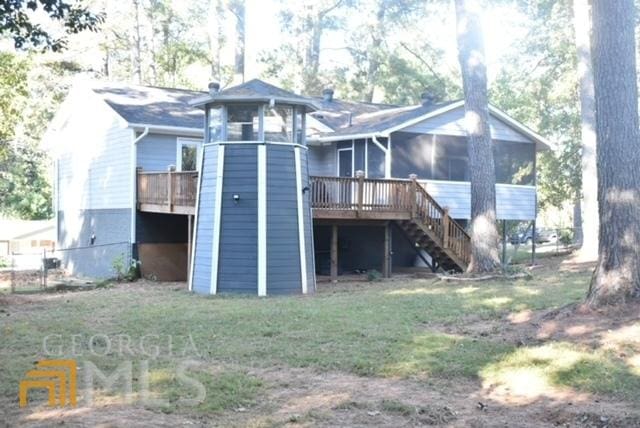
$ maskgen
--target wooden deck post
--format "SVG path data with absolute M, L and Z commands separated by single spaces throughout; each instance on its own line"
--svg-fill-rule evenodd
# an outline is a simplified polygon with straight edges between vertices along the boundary
M 414 219 L 417 217 L 417 185 L 418 187 L 417 178 L 417 174 L 409 174 L 409 178 L 411 181 L 410 201 L 411 211 L 411 218 Z
M 449 226 L 450 220 L 449 213 L 449 209 L 448 207 L 444 207 L 442 226 L 443 228 L 443 248 L 446 248 L 445 249 L 449 247 Z
M 192 236 L 192 217 L 191 215 L 187 215 L 188 221 L 188 232 L 187 253 L 187 272 L 189 272 L 191 264 L 191 260 Z
M 391 240 L 391 229 L 390 222 L 386 222 L 384 228 L 384 246 L 383 269 L 383 278 L 391 278 L 391 255 L 392 251 Z
M 357 214 L 359 217 L 362 215 L 363 205 L 364 179 L 365 174 L 363 170 L 356 171 L 357 185 Z
M 338 272 L 338 225 L 334 224 L 332 226 L 331 244 L 330 255 L 330 272 L 332 282 L 337 282 Z
M 168 167 L 167 178 L 167 201 L 169 213 L 173 211 L 173 181 L 172 177 L 175 170 L 175 166 L 171 165 Z

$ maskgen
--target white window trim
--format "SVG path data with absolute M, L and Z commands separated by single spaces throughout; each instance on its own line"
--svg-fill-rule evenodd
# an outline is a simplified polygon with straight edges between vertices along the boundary
M 350 142 L 352 143 L 350 148 L 337 148 L 337 154 L 336 177 L 340 177 L 340 152 L 343 151 L 351 151 L 351 168 L 352 176 L 350 177 L 355 177 L 355 150 L 354 139 Z
M 186 138 L 182 137 L 178 137 L 176 144 L 176 171 L 182 171 L 182 147 L 186 145 L 189 146 L 196 146 L 197 152 L 196 162 L 197 168 L 199 167 L 202 155 L 203 141 L 202 139 Z

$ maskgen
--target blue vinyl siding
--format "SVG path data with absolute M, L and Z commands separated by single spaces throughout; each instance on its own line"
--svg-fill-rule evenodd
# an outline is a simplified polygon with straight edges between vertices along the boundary
M 209 294 L 211 283 L 211 268 L 213 236 L 213 228 L 216 185 L 216 174 L 218 151 L 218 146 L 207 146 L 204 150 L 204 163 L 202 180 L 200 189 L 198 214 L 198 221 L 196 233 L 196 247 L 194 253 L 193 291 L 203 294 Z
M 277 146 L 267 146 L 267 294 L 280 294 L 301 293 L 301 281 L 298 228 L 297 196 L 294 154 L 293 147 Z
M 234 145 L 228 144 L 225 149 L 224 176 L 222 196 L 222 208 L 218 288 L 219 293 L 231 292 L 257 294 L 257 147 L 253 145 Z M 233 199 L 234 194 L 239 195 L 240 199 L 236 204 Z
M 137 143 L 137 166 L 147 171 L 166 171 L 170 165 L 176 166 L 176 151 L 177 137 L 173 136 L 156 134 L 149 134 Z

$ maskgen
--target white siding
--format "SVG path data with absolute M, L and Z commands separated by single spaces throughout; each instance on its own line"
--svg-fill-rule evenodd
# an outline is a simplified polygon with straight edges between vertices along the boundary
M 427 119 L 421 122 L 401 130 L 405 132 L 424 133 L 459 136 L 465 136 L 464 119 L 465 112 L 463 106 L 432 118 Z M 528 143 L 532 143 L 532 140 L 523 135 L 495 117 L 491 116 L 490 121 L 492 139 L 497 140 Z
M 83 97 L 72 94 L 67 119 L 60 128 L 52 133 L 50 143 L 59 161 L 58 168 L 58 209 L 64 211 L 86 209 L 105 209 L 132 208 L 132 149 L 133 131 L 103 102 L 92 93 Z
M 536 188 L 532 186 L 522 186 L 502 184 L 496 184 L 496 192 L 497 218 L 503 220 L 534 220 L 536 215 Z M 450 208 L 450 215 L 457 219 L 470 219 L 470 201 L 471 203 L 470 182 L 460 182 L 427 180 L 421 182 L 429 194 L 442 206 Z

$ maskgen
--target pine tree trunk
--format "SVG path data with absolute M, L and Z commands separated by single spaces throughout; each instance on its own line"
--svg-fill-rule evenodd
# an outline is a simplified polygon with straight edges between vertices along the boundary
M 234 73 L 234 83 L 239 84 L 245 82 L 245 56 L 246 34 L 246 5 L 245 0 L 233 0 L 229 5 L 230 10 L 236 18 L 235 31 Z
M 581 223 L 575 225 L 582 230 L 576 230 L 576 236 L 582 236 L 580 258 L 586 260 L 596 260 L 598 252 L 598 229 L 599 225 L 598 216 L 597 184 L 596 147 L 596 130 L 594 87 L 591 55 L 590 12 L 590 0 L 574 0 L 574 21 L 578 66 L 581 119 L 582 161 L 582 208 Z
M 492 272 L 500 268 L 499 251 L 499 237 L 496 222 L 495 174 L 491 134 L 489 124 L 489 117 L 486 69 L 483 38 L 479 15 L 480 7 L 477 0 L 455 0 L 456 9 L 459 58 L 463 81 L 466 114 L 465 120 L 468 143 L 469 164 L 471 183 L 471 260 L 468 267 L 468 273 Z
M 142 48 L 140 14 L 140 4 L 139 0 L 133 0 L 134 7 L 135 13 L 135 32 L 133 48 L 133 72 L 135 81 L 138 85 L 142 83 Z
M 598 182 L 598 195 L 600 222 L 598 262 L 586 301 L 593 306 L 623 302 L 640 296 L 640 138 L 638 115 L 635 48 L 635 11 L 634 0 L 612 0 L 608 1 L 595 1 L 593 5 L 593 49 L 596 119 Z

